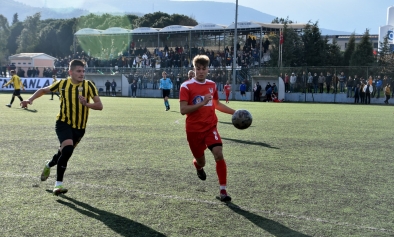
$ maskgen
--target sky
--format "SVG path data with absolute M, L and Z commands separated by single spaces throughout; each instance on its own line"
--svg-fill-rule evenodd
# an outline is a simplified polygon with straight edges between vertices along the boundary
M 322 28 L 363 34 L 368 27 L 370 34 L 378 34 L 379 27 L 387 24 L 387 8 L 394 5 L 394 0 L 239 0 L 238 4 L 243 6 L 250 7 L 265 13 L 276 16 L 290 19 L 299 23 L 306 23 L 310 20 L 314 22 L 318 21 L 319 28 Z M 218 2 L 231 2 L 235 3 L 237 1 L 219 0 L 214 0 Z
M 367 28 L 371 34 L 378 34 L 379 26 L 386 26 L 387 18 L 387 8 L 394 5 L 394 0 L 239 0 L 238 4 L 243 6 L 250 7 L 262 12 L 272 15 L 285 18 L 287 17 L 291 20 L 300 23 L 306 23 L 310 21 L 314 22 L 318 21 L 319 28 L 350 32 L 354 32 L 358 34 L 363 34 Z M 84 2 L 90 2 L 90 0 L 35 0 L 35 4 L 46 2 L 47 6 L 52 8 L 59 7 L 75 7 L 82 6 Z M 235 3 L 237 0 L 214 0 L 217 2 L 226 2 Z M 179 1 L 197 1 L 195 0 L 176 0 Z M 29 4 L 24 0 L 15 0 Z M 203 2 L 208 0 L 199 0 Z M 31 4 L 30 0 L 27 1 Z

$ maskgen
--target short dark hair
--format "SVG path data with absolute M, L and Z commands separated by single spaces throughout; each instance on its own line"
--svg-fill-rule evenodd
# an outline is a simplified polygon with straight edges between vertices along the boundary
M 10 70 L 10 73 L 15 73 L 15 70 Z
M 76 66 L 80 66 L 85 67 L 85 62 L 81 60 L 77 59 L 73 59 L 75 60 L 70 61 L 69 66 L 69 70 L 73 70 Z

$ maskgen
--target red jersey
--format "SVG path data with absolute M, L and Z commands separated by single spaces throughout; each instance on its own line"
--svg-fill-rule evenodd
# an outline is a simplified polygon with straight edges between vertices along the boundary
M 203 132 L 217 125 L 218 120 L 215 111 L 215 106 L 212 101 L 213 100 L 218 100 L 218 94 L 216 86 L 216 83 L 210 80 L 206 79 L 204 83 L 199 82 L 193 78 L 185 82 L 181 85 L 179 99 L 181 101 L 187 101 L 189 105 L 193 105 L 199 103 L 204 100 L 204 96 L 209 93 L 213 94 L 213 99 L 209 102 L 206 105 L 191 113 L 186 115 L 186 132 Z
M 226 85 L 228 84 L 224 85 L 224 90 L 226 94 L 230 94 L 231 90 L 231 85 Z

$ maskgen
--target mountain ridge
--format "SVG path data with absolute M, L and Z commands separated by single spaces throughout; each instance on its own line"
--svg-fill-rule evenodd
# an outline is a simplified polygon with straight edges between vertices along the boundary
M 86 0 L 76 8 L 69 7 L 65 8 L 50 8 L 40 7 L 38 1 L 24 0 L 0 0 L 1 9 L 0 14 L 4 15 L 11 23 L 14 14 L 18 12 L 19 20 L 23 21 L 27 16 L 31 16 L 40 11 L 42 20 L 50 18 L 59 19 L 77 18 L 91 13 L 96 14 L 103 14 L 102 9 L 106 9 L 106 13 L 113 14 L 133 14 L 139 16 L 150 13 L 159 11 L 171 14 L 182 14 L 193 18 L 199 23 L 213 23 L 221 25 L 231 25 L 235 20 L 235 3 L 207 1 L 188 1 L 184 2 L 165 0 L 149 0 L 128 2 L 123 0 L 114 0 L 110 1 L 104 0 Z M 251 8 L 238 5 L 238 22 L 243 22 L 252 21 L 266 23 L 271 23 L 276 17 Z M 346 35 L 351 33 L 347 32 L 320 28 L 322 35 Z

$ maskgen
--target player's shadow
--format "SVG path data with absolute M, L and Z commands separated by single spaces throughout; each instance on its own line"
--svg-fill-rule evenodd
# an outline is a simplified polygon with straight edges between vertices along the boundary
M 238 214 L 241 215 L 260 228 L 266 231 L 272 235 L 274 236 L 281 237 L 285 237 L 289 236 L 296 237 L 311 237 L 308 235 L 306 235 L 291 229 L 288 227 L 281 224 L 277 222 L 263 217 L 242 209 L 242 208 L 232 203 L 228 203 L 226 206 L 233 211 Z
M 229 122 L 217 121 L 222 124 L 233 125 L 232 122 Z
M 269 148 L 274 149 L 279 149 L 281 148 L 275 147 L 274 147 L 266 143 L 261 142 L 249 141 L 242 140 L 229 138 L 221 137 L 222 140 L 226 140 L 239 143 L 244 144 L 260 146 Z
M 30 109 L 26 108 L 28 109 L 22 108 L 21 108 L 23 111 L 35 113 L 38 112 L 36 109 Z
M 113 213 L 106 211 L 93 207 L 88 204 L 76 200 L 72 198 L 62 195 L 58 196 L 63 198 L 69 201 L 69 202 L 59 199 L 58 198 L 57 202 L 66 206 L 88 217 L 93 218 L 103 223 L 119 235 L 128 237 L 148 236 L 160 237 L 165 235 L 152 229 L 149 227 L 137 222 Z

